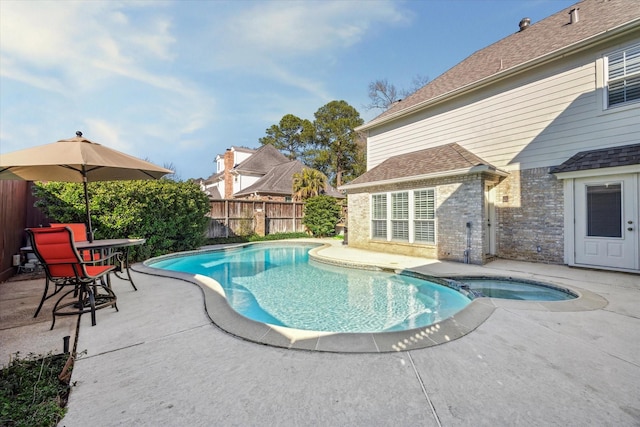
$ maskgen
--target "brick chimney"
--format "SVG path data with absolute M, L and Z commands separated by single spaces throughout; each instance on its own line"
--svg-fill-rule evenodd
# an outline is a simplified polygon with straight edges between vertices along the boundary
M 224 173 L 225 193 L 223 197 L 227 199 L 233 198 L 233 177 L 231 171 L 234 166 L 234 153 L 231 149 L 227 149 L 224 156 Z

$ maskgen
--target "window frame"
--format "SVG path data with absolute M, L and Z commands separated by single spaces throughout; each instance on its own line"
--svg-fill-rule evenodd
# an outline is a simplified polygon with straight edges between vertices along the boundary
M 370 239 L 378 241 L 395 242 L 401 242 L 414 244 L 437 245 L 437 203 L 435 186 L 415 189 L 375 193 L 370 194 Z M 425 233 L 424 228 L 428 229 L 426 235 L 431 235 L 432 240 L 421 238 Z M 421 202 L 425 206 L 416 206 L 417 201 Z M 424 227 L 427 223 L 432 225 Z
M 638 58 L 637 61 L 640 61 L 640 42 L 608 53 L 604 55 L 604 99 L 603 101 L 605 110 L 621 107 L 640 102 L 640 89 L 632 90 L 632 94 L 637 93 L 636 97 L 626 100 L 629 90 L 627 83 L 630 80 L 637 80 L 633 82 L 640 86 L 640 62 L 637 66 L 633 67 L 633 62 L 629 65 L 632 65 L 631 70 L 627 70 L 628 65 L 627 60 L 628 53 L 633 58 Z M 612 83 L 622 83 L 621 95 L 624 99 L 622 101 L 611 103 L 611 92 L 610 87 Z M 612 65 L 609 58 L 622 55 L 620 67 L 622 70 L 620 75 L 613 78 L 609 78 L 612 71 Z

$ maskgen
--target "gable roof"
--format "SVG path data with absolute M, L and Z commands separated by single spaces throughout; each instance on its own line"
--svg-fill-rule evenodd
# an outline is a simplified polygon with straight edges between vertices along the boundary
M 560 165 L 551 168 L 551 173 L 561 173 L 613 167 L 636 165 L 640 164 L 640 144 L 629 145 L 579 152 Z
M 234 196 L 244 196 L 256 193 L 261 194 L 284 195 L 292 195 L 293 175 L 303 169 L 304 165 L 298 161 L 294 160 L 286 163 L 282 163 L 274 167 L 270 170 L 259 180 L 250 186 L 234 194 Z
M 577 51 L 584 46 L 611 37 L 616 34 L 640 25 L 640 0 L 584 0 L 561 11 L 476 52 L 403 100 L 395 103 L 387 110 L 368 123 L 356 129 L 360 131 L 368 129 L 418 110 L 436 102 L 507 76 L 553 58 L 558 58 Z M 570 23 L 569 11 L 578 7 L 578 22 Z
M 222 199 L 222 196 L 219 191 L 217 187 L 211 187 L 206 190 L 206 194 L 208 195 L 209 199 L 213 199 L 217 200 Z
M 502 175 L 507 175 L 489 163 L 454 142 L 445 145 L 395 156 L 389 158 L 349 183 L 339 188 L 348 189 L 388 183 L 410 181 L 463 174 L 483 172 L 490 172 Z
M 252 185 L 234 194 L 234 196 L 247 196 L 253 194 L 287 196 L 291 196 L 293 187 L 293 175 L 302 171 L 306 166 L 296 159 L 276 166 L 270 170 L 267 174 Z M 333 197 L 343 198 L 345 196 L 329 185 L 325 193 Z
M 232 146 L 225 151 L 232 151 L 245 153 L 252 154 L 257 150 L 253 149 L 244 147 Z M 221 154 L 217 154 L 216 159 L 220 159 L 225 157 L 225 153 Z
M 272 145 L 270 144 L 264 145 L 248 158 L 237 165 L 235 165 L 232 171 L 238 173 L 245 174 L 264 175 L 277 165 L 288 162 L 290 160 L 285 156 Z

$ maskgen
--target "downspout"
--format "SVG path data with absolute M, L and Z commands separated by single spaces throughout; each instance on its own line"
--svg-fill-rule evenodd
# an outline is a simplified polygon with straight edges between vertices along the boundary
M 471 239 L 471 222 L 467 222 L 466 225 L 466 248 L 464 252 L 464 263 L 469 265 L 470 261 Z

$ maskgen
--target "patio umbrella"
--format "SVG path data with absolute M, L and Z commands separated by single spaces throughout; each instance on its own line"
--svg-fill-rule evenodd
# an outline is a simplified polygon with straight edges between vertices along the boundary
M 75 138 L 65 139 L 53 143 L 26 149 L 6 154 L 0 155 L 0 179 L 7 180 L 83 182 L 88 230 L 88 239 L 92 242 L 93 234 L 89 206 L 89 199 L 87 189 L 87 182 L 101 181 L 158 179 L 172 171 L 91 141 L 82 136 L 82 132 L 77 131 Z

